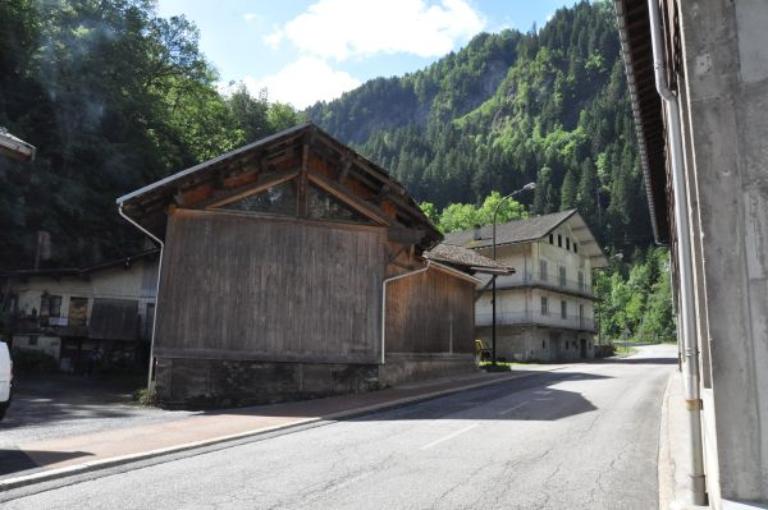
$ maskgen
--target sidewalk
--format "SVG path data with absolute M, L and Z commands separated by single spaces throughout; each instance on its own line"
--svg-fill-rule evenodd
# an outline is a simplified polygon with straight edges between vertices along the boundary
M 443 395 L 493 384 L 544 372 L 560 369 L 563 365 L 528 366 L 525 370 L 503 373 L 478 373 L 455 378 L 426 381 L 368 393 L 353 394 L 313 400 L 211 412 L 168 422 L 114 429 L 109 431 L 29 442 L 17 445 L 19 449 L 36 467 L 33 471 L 25 470 L 0 478 L 0 491 L 42 481 L 200 447 L 327 420 L 338 419 L 433 398 Z
M 659 477 L 659 509 L 664 510 L 688 510 L 701 509 L 706 507 L 692 505 L 690 501 L 691 481 L 689 477 L 691 470 L 691 461 L 687 411 L 684 406 L 684 401 L 681 374 L 676 370 L 670 377 L 663 399 L 660 428 L 658 469 Z

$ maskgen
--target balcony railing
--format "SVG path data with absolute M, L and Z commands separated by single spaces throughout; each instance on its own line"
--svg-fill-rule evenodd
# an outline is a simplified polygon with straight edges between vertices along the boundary
M 497 279 L 497 288 L 511 288 L 519 286 L 536 285 L 549 288 L 553 290 L 561 290 L 578 293 L 587 296 L 594 296 L 592 286 L 586 279 L 582 281 L 569 279 L 561 279 L 557 273 L 550 273 L 546 275 L 536 272 L 529 272 L 525 271 L 509 276 L 499 276 Z
M 498 326 L 507 325 L 522 325 L 527 324 L 538 325 L 542 325 L 575 330 L 592 332 L 596 332 L 595 323 L 593 318 L 580 317 L 577 315 L 569 314 L 564 319 L 560 313 L 555 313 L 543 314 L 539 312 L 503 312 L 497 311 L 496 316 L 496 323 Z M 483 312 L 476 313 L 475 322 L 477 326 L 492 326 L 492 312 Z

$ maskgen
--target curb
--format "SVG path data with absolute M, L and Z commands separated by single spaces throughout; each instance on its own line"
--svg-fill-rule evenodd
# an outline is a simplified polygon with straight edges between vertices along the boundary
M 434 399 L 443 396 L 541 374 L 561 370 L 562 366 L 554 369 L 522 374 L 515 374 L 447 389 L 402 398 L 390 401 L 328 414 L 323 416 L 301 419 L 290 423 L 257 429 L 174 446 L 99 460 L 37 472 L 31 474 L 0 480 L 0 493 L 38 483 L 114 467 L 162 456 L 229 442 L 250 437 L 255 437 L 279 431 L 285 431 L 320 422 L 363 415 L 378 411 Z
M 674 461 L 671 455 L 669 431 L 669 409 L 670 389 L 677 372 L 673 372 L 668 378 L 662 398 L 659 431 L 659 442 L 657 462 L 658 492 L 659 490 L 659 509 L 664 510 L 668 510 L 671 506 L 675 498 L 675 473 Z

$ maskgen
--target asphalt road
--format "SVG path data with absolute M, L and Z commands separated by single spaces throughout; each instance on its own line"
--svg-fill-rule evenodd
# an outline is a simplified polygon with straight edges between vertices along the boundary
M 658 507 L 657 458 L 661 397 L 676 360 L 674 346 L 645 347 L 640 354 L 626 360 L 572 365 L 564 369 L 448 396 L 435 400 L 234 446 L 92 479 L 3 502 L 3 509 L 108 508 L 344 508 L 357 509 L 442 508 L 652 509 Z

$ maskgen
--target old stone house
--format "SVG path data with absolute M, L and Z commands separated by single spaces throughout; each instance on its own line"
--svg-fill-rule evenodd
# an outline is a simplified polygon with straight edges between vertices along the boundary
M 511 361 L 547 361 L 589 358 L 594 356 L 596 327 L 594 303 L 597 299 L 592 287 L 592 270 L 606 266 L 607 261 L 595 238 L 579 213 L 575 209 L 497 225 L 497 262 L 517 269 L 513 274 L 496 276 L 496 291 L 497 358 Z M 492 226 L 488 226 L 478 229 L 451 233 L 446 236 L 445 243 L 465 247 L 489 257 L 492 253 Z M 476 335 L 490 345 L 492 333 L 492 292 L 487 277 L 481 283 L 482 295 L 476 305 Z
M 155 390 L 160 401 L 167 405 L 214 405 L 255 403 L 363 390 L 421 377 L 473 371 L 474 298 L 477 279 L 470 274 L 483 268 L 456 263 L 462 270 L 422 256 L 442 238 L 403 187 L 383 170 L 309 123 L 289 129 L 178 173 L 118 199 L 119 209 L 126 219 L 164 245 L 153 353 Z
M 14 349 L 42 351 L 53 357 L 62 371 L 80 373 L 86 370 L 87 361 L 95 355 L 105 365 L 140 369 L 146 366 L 155 303 L 158 251 L 153 249 L 137 255 L 82 268 L 66 268 L 11 271 L 0 275 L 3 308 L 11 334 L 9 340 Z

